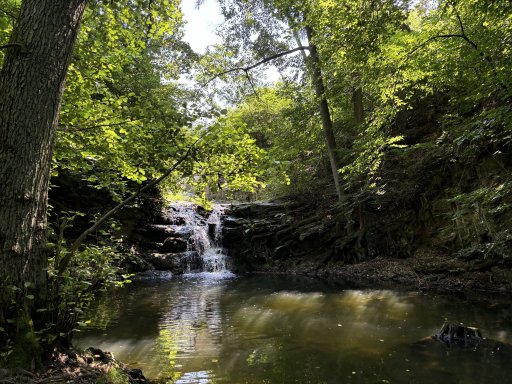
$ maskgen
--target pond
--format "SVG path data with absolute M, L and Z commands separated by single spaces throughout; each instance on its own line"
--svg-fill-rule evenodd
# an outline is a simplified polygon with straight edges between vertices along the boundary
M 359 289 L 315 279 L 272 276 L 236 277 L 232 275 L 202 273 L 169 278 L 155 278 L 135 281 L 124 288 L 111 291 L 96 303 L 90 314 L 91 326 L 76 336 L 76 344 L 82 348 L 93 346 L 113 353 L 115 357 L 133 367 L 141 368 L 148 378 L 161 379 L 166 383 L 228 383 L 232 384 L 281 383 L 490 383 L 508 383 L 512 377 L 511 355 L 484 349 L 449 348 L 438 341 L 426 348 L 414 343 L 435 333 L 446 320 L 480 327 L 484 336 L 512 344 L 512 308 L 505 302 L 484 299 L 468 301 L 464 298 L 415 292 Z

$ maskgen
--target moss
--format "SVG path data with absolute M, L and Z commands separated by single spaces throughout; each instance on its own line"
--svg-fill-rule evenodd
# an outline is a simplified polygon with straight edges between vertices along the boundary
M 105 377 L 103 377 L 98 380 L 98 384 L 128 384 L 130 383 L 130 379 L 127 373 L 125 372 L 120 368 L 113 366 L 112 366 L 105 375 Z
M 30 317 L 28 313 L 28 308 L 25 304 L 20 311 L 16 320 L 17 332 L 6 360 L 6 366 L 10 368 L 14 368 L 33 369 L 42 365 L 43 350 L 39 342 L 38 337 L 34 331 L 32 319 Z

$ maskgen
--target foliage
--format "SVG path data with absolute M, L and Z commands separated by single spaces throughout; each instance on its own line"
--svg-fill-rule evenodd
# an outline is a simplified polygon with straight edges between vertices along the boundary
M 60 125 L 55 157 L 59 168 L 84 170 L 91 182 L 103 187 L 123 189 L 123 183 L 130 181 L 140 183 L 159 174 L 176 157 L 176 148 L 183 140 L 182 128 L 190 123 L 181 107 L 183 91 L 171 83 L 162 84 L 161 78 L 165 76 L 170 79 L 177 77 L 182 69 L 175 61 L 182 55 L 187 55 L 188 49 L 180 41 L 181 14 L 175 1 L 123 1 L 109 4 L 96 2 L 89 8 L 84 20 L 68 76 L 67 87 L 60 119 Z
M 263 194 L 259 193 L 260 197 L 279 194 L 305 192 L 324 164 L 321 131 L 318 126 L 318 121 L 314 118 L 316 106 L 312 102 L 313 95 L 306 89 L 295 86 L 293 84 L 279 83 L 273 88 L 259 88 L 257 95 L 248 96 L 244 102 L 238 105 L 229 112 L 228 119 L 238 119 L 247 124 L 247 130 L 259 146 L 267 151 L 266 160 L 263 167 L 269 181 L 269 190 Z
M 511 1 L 459 0 L 422 1 L 310 0 L 302 2 L 286 0 L 219 0 L 226 22 L 221 29 L 225 41 L 199 58 L 183 40 L 183 22 L 178 0 L 90 1 L 68 73 L 67 86 L 61 110 L 54 159 L 54 174 L 70 170 L 98 189 L 106 188 L 120 201 L 129 191 L 158 178 L 186 153 L 191 153 L 161 187 L 168 195 L 193 194 L 204 202 L 210 198 L 229 199 L 242 196 L 273 197 L 289 193 L 310 193 L 328 184 L 328 164 L 317 110 L 318 98 L 307 84 L 307 51 L 273 60 L 282 80 L 272 85 L 265 83 L 262 66 L 248 71 L 234 71 L 217 76 L 222 80 L 232 79 L 238 85 L 221 88 L 211 77 L 236 67 L 244 67 L 302 44 L 306 26 L 314 31 L 312 43 L 318 48 L 326 97 L 333 118 L 342 175 L 349 200 L 345 203 L 349 225 L 364 230 L 363 213 L 368 198 L 380 203 L 397 173 L 390 172 L 388 159 L 392 157 L 407 170 L 412 168 L 419 148 L 430 155 L 424 158 L 438 160 L 461 180 L 444 180 L 430 196 L 446 208 L 437 220 L 443 223 L 439 235 L 463 248 L 461 257 L 469 259 L 474 253 L 504 255 L 510 241 L 511 188 L 508 155 L 512 141 L 512 71 L 512 5 Z M 10 329 L 0 328 L 1 345 L 13 346 L 8 334 L 16 327 L 26 333 L 29 346 L 42 341 L 52 344 L 69 336 L 96 288 L 118 282 L 119 272 L 115 264 L 120 255 L 113 242 L 91 244 L 81 250 L 70 269 L 57 278 L 54 266 L 68 253 L 63 231 L 72 220 L 73 214 L 60 223 L 53 248 L 51 302 L 47 308 L 39 308 L 47 327 L 35 332 L 30 320 L 23 315 L 32 304 L 34 287 L 10 287 L 9 296 L 13 314 L 22 309 L 17 318 L 7 319 Z M 21 0 L 0 0 L 0 45 L 7 44 Z M 191 91 L 177 81 L 184 74 L 196 73 L 199 68 L 199 79 L 208 89 Z M 362 95 L 363 119 L 355 117 L 358 91 Z M 230 104 L 225 112 L 215 103 L 219 95 Z M 485 173 L 489 161 L 498 168 Z M 412 187 L 410 200 L 420 199 Z M 15 353 L 10 346 L 2 357 Z M 477 181 L 464 181 L 469 173 Z
M 129 384 L 130 382 L 130 378 L 121 368 L 114 366 L 113 366 L 107 371 L 104 384 Z M 99 384 L 102 384 L 101 380 Z
M 51 345 L 61 342 L 67 343 L 73 333 L 80 327 L 86 326 L 88 322 L 84 317 L 84 311 L 94 299 L 98 292 L 112 286 L 121 286 L 130 282 L 129 275 L 123 275 L 118 263 L 124 257 L 115 246 L 101 243 L 97 245 L 89 244 L 80 251 L 62 276 L 57 275 L 58 257 L 50 258 L 49 276 L 51 289 L 50 294 L 51 300 L 48 308 L 40 309 L 48 312 L 46 328 L 39 332 L 41 342 Z M 61 253 L 59 257 L 62 257 L 69 251 L 60 244 Z
M 254 192 L 257 188 L 265 188 L 264 173 L 262 165 L 265 159 L 265 151 L 257 146 L 254 139 L 248 135 L 245 124 L 239 119 L 233 118 L 219 117 L 216 122 L 210 125 L 203 131 L 198 132 L 201 140 L 194 154 L 194 159 L 187 182 L 196 191 L 197 195 L 206 197 L 206 190 L 210 194 L 223 193 L 225 197 L 229 197 L 230 193 L 237 191 L 248 192 Z
M 68 85 L 62 110 L 56 152 L 56 169 L 80 170 L 90 183 L 100 188 L 107 188 L 120 199 L 133 182 L 140 184 L 158 177 L 193 145 L 193 153 L 165 184 L 164 188 L 177 192 L 192 187 L 198 196 L 206 196 L 207 190 L 215 191 L 220 189 L 250 191 L 263 184 L 260 175 L 258 150 L 235 124 L 210 123 L 206 119 L 213 113 L 219 115 L 214 106 L 209 110 L 191 100 L 194 96 L 175 81 L 181 74 L 190 70 L 195 56 L 181 39 L 182 16 L 175 1 L 154 2 L 150 1 L 128 2 L 114 4 L 96 3 L 88 10 L 69 73 Z M 201 129 L 208 133 L 202 136 Z
M 21 0 L 0 0 L 0 45 L 7 44 L 18 13 Z M 3 62 L 4 52 L 0 49 L 0 64 Z

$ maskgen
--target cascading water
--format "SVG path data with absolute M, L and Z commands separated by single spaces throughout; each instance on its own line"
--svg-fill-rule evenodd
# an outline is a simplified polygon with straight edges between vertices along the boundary
M 199 214 L 196 205 L 189 203 L 172 204 L 169 209 L 169 218 L 173 225 L 173 230 L 175 234 L 180 234 L 182 237 L 187 239 L 187 245 L 185 261 L 187 273 L 197 272 L 197 263 L 201 272 L 205 272 L 224 273 L 228 272 L 228 262 L 226 254 L 222 246 L 222 217 L 224 210 L 223 206 L 216 204 L 213 209 L 209 214 Z M 199 263 L 195 262 L 198 258 Z

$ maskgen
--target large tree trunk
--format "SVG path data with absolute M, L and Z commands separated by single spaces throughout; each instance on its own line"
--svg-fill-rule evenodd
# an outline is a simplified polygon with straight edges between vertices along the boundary
M 7 309 L 7 286 L 12 285 L 22 288 L 31 286 L 31 294 L 35 295 L 35 306 L 45 304 L 47 287 L 47 194 L 54 139 L 66 74 L 70 61 L 79 25 L 87 0 L 24 0 L 18 20 L 10 40 L 12 47 L 8 48 L 0 77 L 0 325 L 4 323 Z
M 343 201 L 343 195 L 338 170 L 339 162 L 337 154 L 337 147 L 334 133 L 332 120 L 327 99 L 325 95 L 325 88 L 324 81 L 321 70 L 321 63 L 317 48 L 312 42 L 313 30 L 307 26 L 305 28 L 310 47 L 309 52 L 310 66 L 312 82 L 319 104 L 319 109 L 322 120 L 323 131 L 327 146 L 331 169 L 337 195 L 340 202 Z

